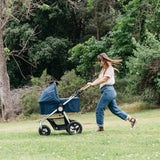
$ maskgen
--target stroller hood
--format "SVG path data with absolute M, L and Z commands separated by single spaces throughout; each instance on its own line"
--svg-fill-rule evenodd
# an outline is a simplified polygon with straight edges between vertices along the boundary
M 55 83 L 43 91 L 42 95 L 41 96 L 41 97 L 38 102 L 40 103 L 43 102 L 58 103 L 60 103 L 60 100 L 58 96 L 56 85 L 56 83 Z

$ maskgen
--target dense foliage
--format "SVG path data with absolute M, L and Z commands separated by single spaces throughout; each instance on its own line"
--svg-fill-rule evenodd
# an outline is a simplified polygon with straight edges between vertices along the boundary
M 39 113 L 39 107 L 38 103 L 37 103 L 40 97 L 40 93 L 39 95 L 37 88 L 33 88 L 33 89 L 25 93 L 21 93 L 22 95 L 20 101 L 20 103 L 23 107 L 23 112 L 24 116 L 29 116 L 33 113 Z
M 115 23 L 115 19 L 119 13 L 118 3 L 119 5 L 121 3 L 114 1 L 109 3 L 103 0 L 94 1 L 92 8 L 88 9 L 89 0 L 76 1 L 52 0 L 51 1 L 47 1 L 39 3 L 37 8 L 33 10 L 31 14 L 15 15 L 7 25 L 4 31 L 4 44 L 7 52 L 6 53 L 8 56 L 8 71 L 10 78 L 12 88 L 22 86 L 28 82 L 31 78 L 31 76 L 40 76 L 43 70 L 47 67 L 47 72 L 55 78 L 59 80 L 64 73 L 64 72 L 73 68 L 78 64 L 67 60 L 67 57 L 69 57 L 68 50 L 80 42 L 85 42 L 89 37 L 95 36 L 99 39 L 110 31 Z M 41 2 L 38 0 L 36 0 L 36 2 Z M 20 19 L 19 21 L 16 19 Z
M 101 39 L 101 41 L 96 41 L 93 37 L 84 43 L 76 45 L 75 47 L 70 50 L 71 56 L 71 60 L 78 62 L 77 69 L 87 80 L 92 79 L 97 71 L 97 63 L 95 60 L 96 55 L 101 52 L 107 52 L 108 56 L 114 58 L 119 57 L 124 60 L 121 68 L 119 76 L 124 79 L 129 78 L 126 86 L 126 91 L 134 94 L 141 95 L 142 100 L 154 103 L 159 103 L 159 95 L 160 97 L 159 88 L 160 75 L 159 60 L 160 55 L 159 48 L 159 29 L 160 27 L 156 19 L 160 16 L 159 9 L 157 8 L 160 4 L 158 3 L 147 1 L 134 0 L 125 5 L 121 16 L 118 17 L 117 22 L 112 31 Z
M 129 69 L 129 73 L 126 75 L 129 77 L 129 81 L 128 90 L 134 94 L 142 94 L 142 99 L 149 102 L 156 103 L 160 103 L 160 65 L 159 67 L 160 61 L 160 42 L 156 39 L 154 35 L 148 32 L 146 32 L 146 36 L 145 40 L 141 45 L 133 39 L 133 43 L 135 44 L 134 57 L 130 57 L 128 63 L 127 61 L 127 66 Z
M 110 43 L 109 44 L 109 39 L 107 37 L 103 37 L 101 40 L 101 41 L 96 40 L 96 38 L 95 37 L 91 37 L 89 40 L 84 43 L 80 44 L 79 44 L 74 47 L 69 51 L 71 55 L 71 57 L 69 59 L 74 62 L 76 62 L 77 66 L 77 71 L 81 73 L 81 77 L 82 75 L 86 80 L 91 79 L 93 79 L 96 75 L 98 67 L 98 63 L 96 63 L 96 61 L 97 53 L 106 52 L 108 51 Z
M 19 22 L 14 17 L 8 24 L 3 33 L 4 37 L 5 52 L 8 59 L 8 71 L 13 88 L 22 86 L 26 84 L 34 77 L 40 77 L 45 68 L 47 70 L 46 77 L 48 73 L 54 80 L 58 80 L 59 84 L 58 88 L 61 96 L 67 97 L 79 88 L 80 88 L 88 81 L 96 78 L 100 70 L 100 68 L 96 60 L 97 53 L 106 52 L 108 56 L 114 59 L 120 58 L 123 59 L 122 66 L 119 68 L 118 81 L 124 85 L 124 90 L 126 94 L 139 95 L 142 100 L 157 103 L 159 103 L 160 91 L 160 70 L 159 66 L 160 62 L 160 20 L 160 2 L 157 0 L 152 1 L 148 0 L 144 1 L 140 0 L 122 0 L 118 1 L 94 0 L 67 1 L 61 0 L 51 0 L 41 4 L 29 15 L 15 15 L 19 17 L 23 16 Z M 97 101 L 97 95 L 93 90 L 98 88 L 89 88 L 84 95 L 82 104 L 95 105 Z M 89 94 L 91 98 L 92 96 L 95 101 L 90 101 Z M 74 71 L 66 72 L 73 69 L 76 70 L 76 75 Z
M 23 109 L 23 113 L 25 116 L 29 116 L 33 113 L 39 113 L 39 104 L 37 103 L 40 98 L 42 90 L 44 90 L 44 88 L 46 88 L 51 81 L 51 76 L 49 75 L 47 75 L 47 70 L 45 69 L 40 77 L 33 77 L 31 78 L 31 82 L 34 87 L 33 87 L 26 92 L 27 91 L 23 92 L 23 90 L 20 94 L 20 104 Z

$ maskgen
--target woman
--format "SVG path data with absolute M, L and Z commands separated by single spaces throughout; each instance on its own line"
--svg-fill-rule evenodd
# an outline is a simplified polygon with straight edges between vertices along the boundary
M 131 117 L 123 111 L 118 108 L 116 102 L 116 93 L 113 86 L 115 82 L 114 74 L 114 70 L 118 70 L 112 67 L 112 63 L 117 63 L 122 61 L 120 60 L 114 60 L 109 58 L 105 53 L 102 53 L 98 55 L 97 58 L 99 62 L 100 66 L 102 66 L 102 69 L 100 73 L 98 78 L 95 81 L 86 83 L 89 86 L 94 86 L 100 84 L 100 88 L 101 94 L 102 94 L 96 109 L 96 120 L 98 127 L 97 131 L 104 131 L 103 124 L 104 126 L 104 112 L 107 106 L 113 114 L 117 115 L 119 117 L 124 120 L 128 120 L 131 124 L 131 129 L 134 128 L 136 123 L 137 119 Z

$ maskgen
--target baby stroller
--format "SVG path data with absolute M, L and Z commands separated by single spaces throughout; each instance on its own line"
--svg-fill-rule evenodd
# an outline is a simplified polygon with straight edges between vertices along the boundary
M 40 114 L 44 114 L 46 115 L 43 119 L 39 121 L 40 126 L 39 129 L 39 134 L 42 135 L 50 135 L 51 131 L 49 127 L 46 125 L 42 125 L 42 123 L 46 120 L 49 122 L 54 130 L 65 130 L 71 135 L 80 134 L 82 131 L 82 125 L 78 122 L 74 120 L 70 120 L 67 115 L 66 112 L 79 112 L 80 108 L 80 99 L 77 97 L 76 96 L 84 90 L 90 86 L 85 86 L 76 92 L 71 96 L 68 98 L 59 98 L 58 95 L 56 85 L 56 83 L 55 83 L 49 87 L 43 92 L 39 101 Z M 58 117 L 52 117 L 52 115 L 57 113 L 58 115 Z M 61 120 L 61 123 L 57 122 Z

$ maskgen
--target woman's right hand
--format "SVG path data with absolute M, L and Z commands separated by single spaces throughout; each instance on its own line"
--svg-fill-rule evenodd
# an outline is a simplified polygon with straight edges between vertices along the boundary
M 87 84 L 88 86 L 92 86 L 92 82 L 88 82 Z

